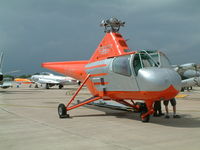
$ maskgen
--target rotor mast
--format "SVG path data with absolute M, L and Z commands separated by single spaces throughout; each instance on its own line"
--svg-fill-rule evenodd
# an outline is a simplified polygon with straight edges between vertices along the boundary
M 102 19 L 100 26 L 103 27 L 104 27 L 104 32 L 107 33 L 113 32 L 116 33 L 118 32 L 121 26 L 123 27 L 125 23 L 126 22 L 121 22 L 123 21 L 116 19 L 118 18 L 109 18 L 111 19 L 103 20 Z

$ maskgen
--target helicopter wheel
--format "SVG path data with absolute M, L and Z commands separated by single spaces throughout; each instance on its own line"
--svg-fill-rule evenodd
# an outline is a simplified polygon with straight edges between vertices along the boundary
M 58 109 L 58 114 L 60 118 L 69 118 L 70 117 L 68 113 L 67 115 L 67 111 L 66 108 L 64 104 L 59 104 Z
M 141 109 L 141 112 L 140 117 L 142 122 L 149 122 L 150 118 L 150 115 L 148 115 L 144 118 L 142 118 L 142 115 L 148 112 L 148 110 L 145 103 L 141 106 L 140 111 Z
M 141 121 L 144 122 L 149 122 L 150 118 L 150 115 L 148 115 L 144 118 L 142 118 L 142 115 L 146 113 L 148 111 L 142 111 L 140 117 L 141 117 Z

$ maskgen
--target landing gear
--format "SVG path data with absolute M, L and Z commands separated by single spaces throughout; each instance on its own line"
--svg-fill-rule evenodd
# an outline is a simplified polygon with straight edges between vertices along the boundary
M 46 86 L 46 89 L 49 89 L 49 84 L 47 82 Z
M 63 85 L 59 85 L 59 89 L 62 89 L 63 87 Z
M 141 117 L 141 121 L 144 122 L 149 122 L 150 118 L 150 115 L 145 116 L 147 117 L 142 117 L 142 115 L 143 115 L 148 112 L 146 105 L 145 104 L 145 108 L 144 106 L 141 110 L 140 118 Z
M 77 90 L 71 99 L 66 106 L 63 104 L 59 104 L 58 109 L 58 114 L 60 118 L 69 118 L 69 114 L 67 114 L 67 111 L 69 111 L 73 109 L 77 108 L 81 106 L 92 102 L 95 101 L 99 100 L 101 97 L 97 97 L 95 96 L 80 102 L 72 106 L 69 105 L 72 103 L 79 92 L 85 84 L 88 79 L 89 79 L 90 75 L 91 74 L 89 74 L 81 85 Z
M 58 109 L 58 114 L 60 118 L 69 118 L 70 117 L 68 113 L 67 115 L 67 111 L 66 108 L 64 104 L 59 104 Z
M 154 103 L 150 102 L 146 103 L 148 102 L 141 104 L 140 103 L 140 107 L 141 115 L 140 113 L 141 121 L 144 122 L 149 122 L 150 118 L 150 115 L 154 113 L 154 111 L 152 107 L 152 104 Z

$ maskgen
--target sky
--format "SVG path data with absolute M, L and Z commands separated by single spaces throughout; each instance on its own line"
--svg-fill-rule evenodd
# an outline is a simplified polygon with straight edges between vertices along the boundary
M 158 49 L 166 54 L 173 64 L 182 64 L 191 62 L 200 63 L 200 2 L 199 0 L 0 0 L 0 50 L 4 50 L 4 58 L 3 71 L 4 73 L 16 70 L 20 70 L 17 74 L 32 74 L 38 72 L 49 71 L 40 67 L 42 62 L 68 61 L 77 60 L 88 60 L 97 47 L 104 35 L 103 28 L 99 26 L 101 20 L 115 17 L 126 22 L 125 27 L 121 28 L 120 32 L 128 42 L 129 47 L 133 50 L 144 49 Z

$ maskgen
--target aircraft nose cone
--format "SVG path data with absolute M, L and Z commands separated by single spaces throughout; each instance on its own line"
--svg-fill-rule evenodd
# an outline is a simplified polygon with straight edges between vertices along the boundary
M 34 76 L 31 76 L 31 80 L 34 80 L 35 79 Z
M 139 70 L 138 75 L 138 79 L 139 87 L 141 91 L 161 91 L 165 90 L 171 86 L 176 90 L 179 91 L 181 90 L 181 78 L 178 73 L 171 69 L 165 68 L 143 68 Z

